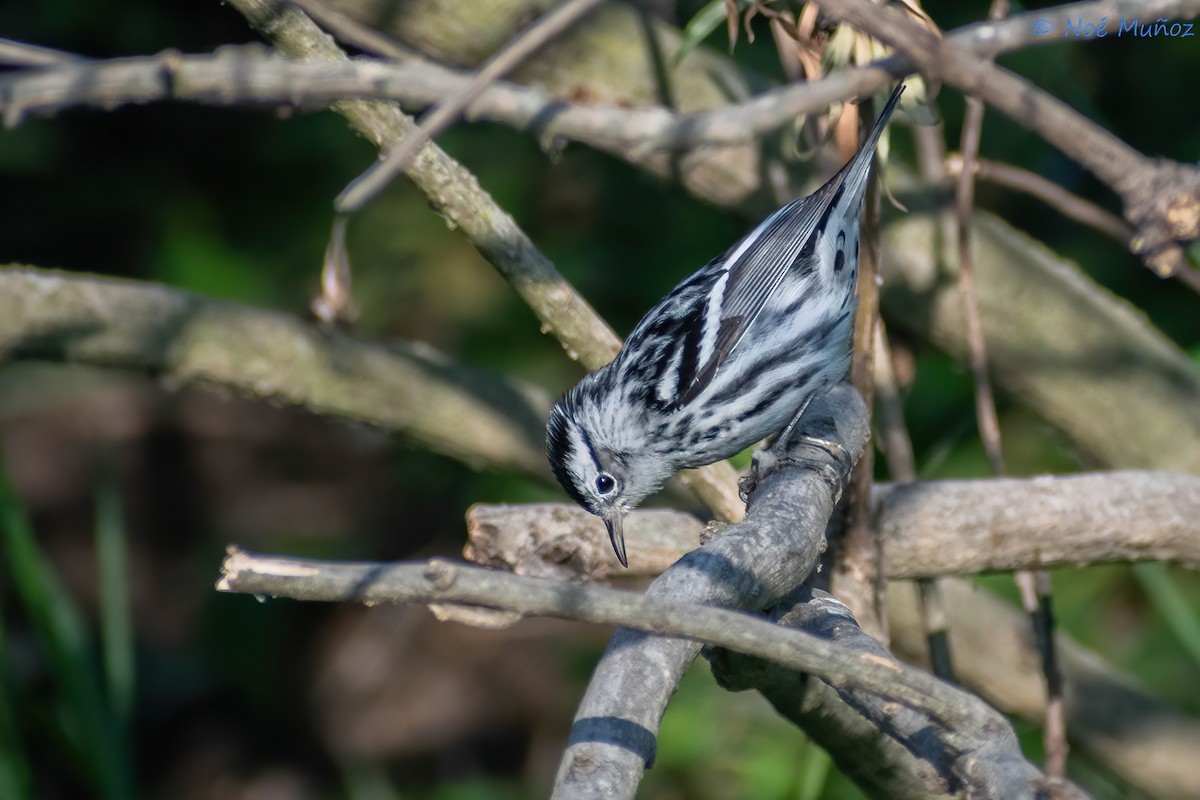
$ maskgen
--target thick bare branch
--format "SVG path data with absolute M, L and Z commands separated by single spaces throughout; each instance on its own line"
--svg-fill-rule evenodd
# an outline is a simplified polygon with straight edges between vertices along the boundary
M 1117 561 L 1160 560 L 1200 567 L 1200 476 L 1158 472 L 1116 472 L 1074 476 L 966 481 L 939 481 L 880 486 L 873 498 L 885 541 L 887 571 L 893 578 L 916 578 L 943 575 L 1070 566 Z
M 1004 726 L 997 726 L 994 718 L 981 716 L 973 723 L 949 731 L 923 709 L 894 702 L 888 697 L 855 689 L 837 688 L 838 696 L 907 750 L 916 760 L 904 761 L 877 743 L 868 742 L 868 754 L 882 754 L 884 762 L 846 763 L 847 774 L 864 779 L 859 783 L 876 797 L 924 796 L 960 792 L 967 797 L 1006 798 L 1029 796 L 1032 786 L 1044 791 L 1044 798 L 1082 796 L 1078 788 L 1032 776 L 1016 742 L 1009 739 Z M 757 688 L 787 718 L 808 723 L 819 730 L 824 726 L 807 719 L 811 715 L 810 680 L 804 675 L 752 657 L 705 648 L 718 680 L 729 689 Z M 771 616 L 777 623 L 790 628 L 804 630 L 880 660 L 902 666 L 886 648 L 863 632 L 846 605 L 826 592 L 801 587 L 784 600 Z M 841 764 L 848 760 L 848 749 L 844 747 L 835 758 Z M 967 772 L 972 776 L 969 783 L 959 782 Z
M 1141 689 L 1135 680 L 1106 664 L 1101 658 L 1061 633 L 1056 636 L 1066 687 L 1066 724 L 1073 749 L 1087 754 L 1146 796 L 1177 799 L 1200 797 L 1200 763 L 1194 755 L 1200 751 L 1200 724 Z M 1025 616 L 1020 610 L 963 580 L 949 579 L 941 581 L 958 679 L 1001 709 L 1041 725 L 1046 703 L 1044 683 L 1035 677 L 1040 672 L 1039 655 Z M 894 649 L 904 657 L 922 659 L 925 648 L 918 619 L 915 593 L 899 583 L 889 594 Z
M 1174 562 L 1200 568 L 1200 476 L 1159 472 L 1112 472 L 1069 476 L 875 484 L 871 500 L 871 516 L 883 541 L 885 575 L 892 580 L 1146 560 Z M 474 505 L 468 513 L 468 558 L 479 563 L 503 565 L 520 573 L 601 580 L 623 572 L 610 557 L 604 526 L 593 516 L 564 503 L 511 506 Z M 630 565 L 636 574 L 657 575 L 656 565 L 670 563 L 699 545 L 704 523 L 681 511 L 635 511 L 630 518 L 632 541 L 648 542 L 649 558 Z
M 712 643 L 822 678 L 923 760 L 928 760 L 946 784 L 971 796 L 1017 798 L 1083 796 L 1069 787 L 1058 787 L 1054 795 L 1043 794 L 1050 787 L 1038 770 L 1021 757 L 1016 737 L 1007 721 L 983 702 L 920 671 L 903 666 L 872 641 L 847 635 L 845 616 L 809 606 L 793 628 L 734 611 L 697 605 L 651 591 L 641 595 L 580 583 L 529 578 L 436 560 L 423 564 L 339 563 L 259 556 L 231 547 L 218 582 L 218 590 L 308 600 L 377 602 L 416 602 L 480 606 L 622 626 L 622 631 L 649 633 Z M 595 777 L 606 767 L 601 761 L 582 762 L 576 749 L 573 780 L 563 792 L 574 798 L 617 790 L 618 796 L 632 796 L 633 786 L 616 787 Z M 599 745 L 610 748 L 618 730 L 600 731 L 610 720 L 584 718 L 572 738 L 572 749 L 579 748 L 582 736 L 595 737 Z M 779 495 L 770 475 L 758 490 L 767 494 L 759 513 L 774 511 Z M 703 548 L 720 563 L 737 550 L 719 554 L 724 536 Z M 729 532 L 730 539 L 742 537 L 758 521 L 752 517 Z M 801 632 L 806 626 L 818 635 Z
M 209 299 L 161 286 L 55 272 L 12 267 L 0 269 L 0 359 L 30 358 L 150 371 L 171 386 L 213 385 L 251 396 L 367 423 L 408 436 L 420 444 L 473 465 L 515 470 L 549 478 L 541 440 L 550 397 L 536 388 L 459 365 L 429 347 L 397 342 L 383 344 L 364 342 L 333 331 L 323 331 L 299 319 L 283 314 Z

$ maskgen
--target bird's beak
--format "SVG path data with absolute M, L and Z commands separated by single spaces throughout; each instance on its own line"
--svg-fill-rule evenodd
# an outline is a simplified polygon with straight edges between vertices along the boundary
M 623 531 L 624 514 L 619 509 L 614 509 L 609 517 L 607 515 L 604 519 L 615 554 L 622 566 L 628 568 L 628 564 Z

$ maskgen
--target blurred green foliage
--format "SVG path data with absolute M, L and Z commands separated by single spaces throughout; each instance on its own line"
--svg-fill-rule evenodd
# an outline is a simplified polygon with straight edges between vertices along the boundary
M 218 400 L 216 408 L 134 381 L 129 408 L 153 407 L 108 456 L 63 456 L 61 447 L 97 448 L 92 438 L 61 433 L 111 378 L 81 371 L 69 379 L 23 366 L 0 369 L 0 426 L 34 441 L 52 476 L 5 450 L 14 485 L 31 487 L 27 503 L 6 488 L 0 498 L 5 552 L 0 579 L 0 797 L 134 797 L 202 797 L 210 774 L 245 783 L 213 785 L 241 798 L 283 785 L 283 796 L 460 800 L 541 796 L 554 770 L 531 744 L 539 735 L 558 743 L 603 641 L 589 636 L 563 642 L 553 660 L 568 699 L 561 714 L 542 723 L 484 720 L 454 745 L 351 758 L 319 728 L 322 648 L 357 617 L 329 609 L 217 596 L 209 590 L 224 542 L 252 530 L 255 548 L 346 558 L 392 558 L 460 549 L 463 511 L 472 503 L 560 499 L 557 490 L 509 475 L 484 474 L 340 423 Z M 0 259 L 159 282 L 215 297 L 303 314 L 315 287 L 335 193 L 376 157 L 332 112 L 300 115 L 166 105 L 29 120 L 4 133 L 0 150 Z M 497 126 L 458 126 L 441 139 L 620 333 L 687 272 L 725 248 L 747 224 L 582 146 L 545 154 L 531 138 Z M 581 376 L 486 262 L 401 179 L 351 224 L 350 241 L 362 336 L 424 340 L 468 363 L 520 376 L 557 393 Z M 647 775 L 644 795 L 662 798 L 850 798 L 859 794 L 824 756 L 752 694 L 725 695 L 700 664 L 687 675 L 664 720 L 656 765 Z M 1200 50 L 1183 41 L 1128 40 L 1031 48 L 1003 61 L 1147 153 L 1194 163 L 1200 156 L 1196 104 L 1180 94 L 1180 82 L 1200 73 Z M 1105 566 L 1055 575 L 1060 625 L 1192 715 L 1200 712 L 1196 631 L 1200 578 L 1182 569 Z M 221 5 L 47 0 L 0 6 L 0 29 L 12 38 L 101 58 L 169 49 L 200 52 L 255 38 L 235 12 Z M 1200 362 L 1200 315 L 1196 295 L 1153 276 L 1111 242 L 1022 198 L 981 184 L 977 201 L 1081 264 L 1094 279 L 1134 304 Z M 988 466 L 975 433 L 969 374 L 945 355 L 912 346 L 916 372 L 905 392 L 906 413 L 923 478 L 984 476 Z M 1114 199 L 1080 168 L 1006 119 L 988 114 L 981 154 L 1022 165 L 1112 209 Z M 1001 397 L 1006 452 L 1013 475 L 1072 472 L 1083 466 L 1046 425 Z M 778 79 L 770 37 L 760 23 L 754 45 L 741 38 L 735 57 Z M 925 7 L 945 29 L 979 19 L 987 4 L 936 0 Z M 940 101 L 951 143 L 957 140 L 962 98 L 947 90 Z M 1101 796 L 1119 796 L 1103 776 L 1083 762 L 1072 769 Z M 1008 576 L 987 576 L 980 584 L 1015 598 Z M 725 50 L 724 26 L 717 24 L 705 41 Z M 1037 732 L 1021 726 L 1030 753 L 1040 747 Z M 681 21 L 705 4 L 680 2 Z M 287 512 L 317 497 L 314 513 Z

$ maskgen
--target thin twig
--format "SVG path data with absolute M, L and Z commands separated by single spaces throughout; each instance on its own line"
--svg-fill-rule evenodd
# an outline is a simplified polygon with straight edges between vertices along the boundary
M 918 479 L 911 441 L 905 424 L 903 406 L 896 380 L 893 357 L 882 319 L 876 319 L 874 379 L 876 398 L 875 422 L 880 432 L 880 448 L 884 453 L 890 477 L 899 485 L 910 484 Z M 921 578 L 917 583 L 925 635 L 928 643 L 930 663 L 935 675 L 947 681 L 954 681 L 953 668 L 946 619 L 939 589 L 935 580 Z M 872 520 L 877 529 L 875 535 L 880 542 L 884 536 L 877 530 L 885 525 L 873 511 Z
M 1134 233 L 1133 229 L 1126 221 L 1091 202 L 1071 193 L 1062 187 L 1037 174 L 1012 165 L 977 157 L 974 162 L 975 177 L 1003 187 L 1026 193 L 1040 200 L 1069 218 L 1091 227 L 1124 245 L 1128 244 Z M 961 175 L 964 160 L 960 154 L 951 154 L 946 160 L 947 173 L 956 178 Z
M 886 578 L 882 569 L 882 544 L 871 523 L 870 496 L 874 470 L 874 448 L 867 448 L 852 474 L 844 514 L 843 532 L 837 542 L 837 560 L 832 585 L 839 594 L 854 606 L 859 620 L 874 637 L 887 642 L 887 620 L 885 610 Z M 854 321 L 853 354 L 850 373 L 853 384 L 865 398 L 874 399 L 873 378 L 875 327 L 879 311 L 880 216 L 881 212 L 880 181 L 877 173 L 871 176 L 864 208 L 860 235 L 861 255 L 858 265 L 858 305 Z M 873 403 L 868 401 L 868 410 L 872 409 Z
M 49 67 L 80 63 L 83 59 L 77 55 L 56 49 L 34 45 L 4 38 L 0 38 L 0 64 L 7 66 L 22 67 Z
M 444 130 L 493 82 L 503 76 L 599 4 L 600 0 L 564 0 L 561 4 L 517 36 L 490 58 L 465 87 L 453 96 L 438 105 L 421 119 L 420 126 L 389 151 L 383 159 L 377 162 L 345 188 L 335 201 L 335 209 L 342 214 L 355 213 L 373 198 L 396 176 L 405 169 L 422 147 Z
M 880 432 L 880 448 L 885 456 L 889 474 L 894 482 L 905 483 L 915 481 L 917 476 L 911 440 L 905 425 L 903 403 L 897 381 L 893 357 L 883 319 L 876 319 L 874 346 L 876 357 L 874 361 L 874 383 L 876 398 L 875 423 Z
M 289 0 L 343 43 L 368 53 L 390 59 L 403 61 L 422 58 L 419 54 L 403 46 L 390 37 L 326 5 L 318 0 Z
M 972 216 L 974 204 L 975 162 L 978 156 L 985 106 L 977 96 L 969 95 L 962 129 L 961 150 L 962 165 L 956 181 L 956 202 L 959 258 L 959 280 L 974 386 L 976 413 L 980 435 L 994 476 L 1004 476 L 1006 472 L 996 405 L 988 370 L 987 351 L 975 285 L 972 234 Z M 1024 607 L 1034 626 L 1039 646 L 1048 695 L 1044 737 L 1048 775 L 1061 780 L 1065 775 L 1068 746 L 1065 727 L 1065 714 L 1060 673 L 1054 648 L 1049 575 L 1045 571 L 1031 572 L 1023 570 L 1015 574 Z M 1008 0 L 993 0 L 988 18 L 998 19 L 1008 15 Z
M 975 163 L 976 178 L 1034 196 L 1069 218 L 1095 229 L 1128 247 L 1136 231 L 1126 221 L 1095 204 L 1072 193 L 1039 175 L 1009 164 L 978 158 Z M 1195 291 L 1200 292 L 1200 270 L 1187 266 L 1180 266 L 1172 276 Z M 958 176 L 962 168 L 962 155 L 954 154 L 946 158 L 946 168 L 950 175 Z
M 988 370 L 986 346 L 975 285 L 971 218 L 974 206 L 974 174 L 972 165 L 977 154 L 981 135 L 984 104 L 977 98 L 971 95 L 967 100 L 967 108 L 963 123 L 961 153 L 965 167 L 960 171 L 956 184 L 957 236 L 959 264 L 959 290 L 961 295 L 974 388 L 975 407 L 980 433 L 993 474 L 1001 476 L 1006 473 L 1001 444 L 1001 436 L 993 391 Z M 993 9 L 1007 4 L 1001 0 L 994 0 Z

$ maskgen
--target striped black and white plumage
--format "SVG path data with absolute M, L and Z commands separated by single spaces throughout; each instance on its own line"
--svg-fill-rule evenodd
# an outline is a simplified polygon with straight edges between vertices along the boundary
M 811 401 L 843 378 L 849 366 L 856 293 L 860 214 L 876 143 L 902 91 L 897 87 L 859 152 L 814 194 L 784 205 L 725 253 L 685 280 L 642 318 L 612 362 L 586 377 L 554 407 L 548 426 L 548 457 L 559 482 L 579 504 L 605 521 L 618 559 L 627 566 L 622 524 L 624 516 L 679 469 L 697 467 L 724 459 L 781 430 Z

